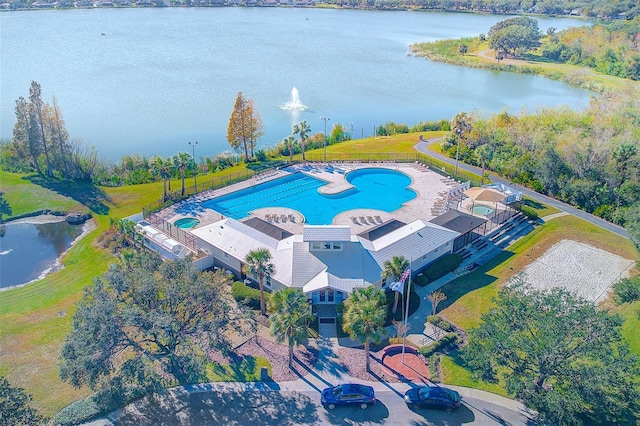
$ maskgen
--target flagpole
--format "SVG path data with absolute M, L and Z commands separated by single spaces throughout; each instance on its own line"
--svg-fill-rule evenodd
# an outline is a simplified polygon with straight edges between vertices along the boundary
M 408 317 L 409 304 L 410 300 L 411 282 L 411 266 L 412 258 L 409 264 L 409 273 L 408 277 L 409 281 L 407 292 L 407 297 L 405 303 L 406 303 L 404 315 L 403 341 L 402 354 L 402 358 L 401 362 L 404 366 L 404 359 L 406 344 L 407 327 Z

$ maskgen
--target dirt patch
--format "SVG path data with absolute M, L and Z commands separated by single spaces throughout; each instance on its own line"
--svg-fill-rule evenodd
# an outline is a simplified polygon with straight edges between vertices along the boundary
M 633 261 L 588 245 L 569 240 L 563 240 L 552 247 L 533 263 L 528 266 L 524 271 L 530 284 L 539 289 L 563 288 L 582 298 L 595 302 L 605 299 L 611 286 L 621 278 L 628 276 L 633 265 Z

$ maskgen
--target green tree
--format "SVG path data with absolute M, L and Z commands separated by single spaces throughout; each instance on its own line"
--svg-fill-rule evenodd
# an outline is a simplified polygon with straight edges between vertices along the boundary
M 342 321 L 343 329 L 352 339 L 360 341 L 364 343 L 366 370 L 370 372 L 370 342 L 379 342 L 386 334 L 386 330 L 384 326 L 386 319 L 386 298 L 383 290 L 370 286 L 363 288 L 358 288 L 354 289 L 350 296 L 343 302 L 345 308 Z
M 176 261 L 164 261 L 153 253 L 133 251 L 124 253 L 102 276 L 95 278 L 93 286 L 87 286 L 74 314 L 71 333 L 67 337 L 62 348 L 60 373 L 62 378 L 77 387 L 85 385 L 96 392 L 95 400 L 103 406 L 111 407 L 143 394 L 154 391 L 163 386 L 198 382 L 204 378 L 206 353 L 213 348 L 227 348 L 227 340 L 224 333 L 229 322 L 226 288 L 230 280 L 220 272 L 215 274 L 195 271 L 189 257 Z
M 305 161 L 305 143 L 309 136 L 311 129 L 307 122 L 304 120 L 294 125 L 292 131 L 293 135 L 298 135 L 299 137 L 302 154 L 302 160 Z
M 294 136 L 290 135 L 283 139 L 283 141 L 287 147 L 289 152 L 289 161 L 292 162 L 293 151 L 293 147 L 295 140 Z
M 495 307 L 482 316 L 482 324 L 469 332 L 469 344 L 462 350 L 462 358 L 470 369 L 487 381 L 505 380 L 507 391 L 536 411 L 539 420 L 546 424 L 569 425 L 592 424 L 632 424 L 639 414 L 639 386 L 640 368 L 620 334 L 621 318 L 599 309 L 592 303 L 579 298 L 562 289 L 543 291 L 537 290 L 528 285 L 522 276 L 518 276 L 500 291 Z
M 46 169 L 46 174 L 49 178 L 53 176 L 53 171 L 52 164 L 49 153 L 49 147 L 47 141 L 47 133 L 45 130 L 45 119 L 43 110 L 46 106 L 42 99 L 41 88 L 40 84 L 33 80 L 31 83 L 29 98 L 30 106 L 30 113 L 32 121 L 33 131 L 36 127 L 39 140 L 37 145 L 41 146 L 44 154 L 47 168 Z
M 171 178 L 165 165 L 165 161 L 159 156 L 154 156 L 150 162 L 150 173 L 154 176 L 163 180 L 163 194 L 162 199 L 164 203 L 167 199 L 167 180 Z
M 394 282 L 399 281 L 402 275 L 409 267 L 409 261 L 403 256 L 394 256 L 389 260 L 385 261 L 383 265 L 383 269 L 381 275 L 382 279 L 386 281 L 390 278 Z M 392 312 L 394 315 L 396 313 L 399 296 L 400 292 L 394 291 L 395 294 L 393 307 Z
M 465 55 L 468 51 L 468 46 L 465 44 L 461 44 L 458 49 L 459 53 L 463 55 Z
M 499 22 L 490 28 L 489 33 L 489 47 L 497 51 L 506 54 L 510 53 L 514 54 L 518 51 L 528 51 L 540 46 L 540 39 L 541 35 L 538 26 L 538 21 L 534 19 L 526 17 L 512 18 Z
M 242 92 L 238 92 L 232 113 L 229 122 L 227 134 L 227 139 L 232 148 L 238 152 L 243 150 L 246 163 L 254 154 L 254 149 L 258 139 L 264 134 L 262 120 L 255 108 L 253 100 L 244 98 Z
M 275 336 L 278 343 L 282 343 L 286 341 L 289 350 L 288 353 L 289 367 L 292 367 L 294 345 L 305 344 L 308 340 L 308 325 L 311 320 L 311 317 L 306 297 L 300 289 L 292 288 L 285 288 L 274 293 L 269 297 L 270 325 L 270 333 Z
M 0 192 L 0 223 L 4 222 L 3 221 L 3 215 L 11 215 L 12 211 L 11 207 L 4 197 L 4 192 Z
M 5 425 L 29 425 L 38 426 L 46 423 L 46 419 L 36 412 L 36 410 L 29 406 L 29 403 L 32 399 L 31 395 L 27 394 L 20 388 L 11 386 L 9 382 L 4 377 L 0 376 L 0 424 Z
M 176 168 L 180 170 L 181 180 L 181 195 L 184 196 L 185 194 L 185 172 L 188 167 L 191 163 L 192 158 L 187 152 L 181 152 L 173 157 L 173 163 Z
M 244 273 L 258 278 L 260 293 L 260 306 L 261 314 L 265 315 L 266 311 L 265 307 L 264 286 L 264 278 L 272 276 L 275 272 L 275 265 L 271 262 L 272 258 L 270 251 L 266 248 L 260 248 L 255 250 L 251 250 L 245 257 L 245 264 L 242 269 Z
M 464 111 L 455 115 L 451 122 L 450 126 L 452 130 L 456 135 L 457 139 L 455 163 L 455 176 L 457 177 L 458 172 L 458 168 L 459 156 L 461 140 L 466 140 L 467 135 L 471 132 L 472 128 L 471 119 Z

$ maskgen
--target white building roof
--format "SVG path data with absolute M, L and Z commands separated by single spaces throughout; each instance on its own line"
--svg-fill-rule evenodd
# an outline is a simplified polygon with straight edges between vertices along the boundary
M 385 261 L 390 259 L 394 256 L 403 256 L 407 259 L 417 259 L 439 247 L 444 245 L 448 242 L 452 241 L 461 234 L 456 232 L 435 224 L 421 220 L 416 220 L 373 241 L 362 238 L 358 238 L 365 249 L 369 251 L 379 265 L 383 265 Z
M 293 246 L 296 235 L 279 241 L 255 229 L 233 219 L 225 219 L 209 225 L 192 229 L 190 232 L 197 237 L 238 259 L 243 262 L 249 252 L 260 248 L 268 248 L 272 256 L 272 261 L 275 266 L 275 272 L 272 278 L 281 283 L 290 283 L 292 279 L 292 268 Z
M 303 231 L 303 241 L 350 241 L 351 235 L 350 226 L 341 225 L 343 226 L 335 225 L 305 225 Z

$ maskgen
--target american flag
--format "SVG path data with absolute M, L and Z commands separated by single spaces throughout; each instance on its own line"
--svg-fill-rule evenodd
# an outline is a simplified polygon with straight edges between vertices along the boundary
M 410 273 L 410 268 L 407 268 L 403 273 L 401 277 L 400 282 L 404 283 L 405 281 L 408 277 Z

